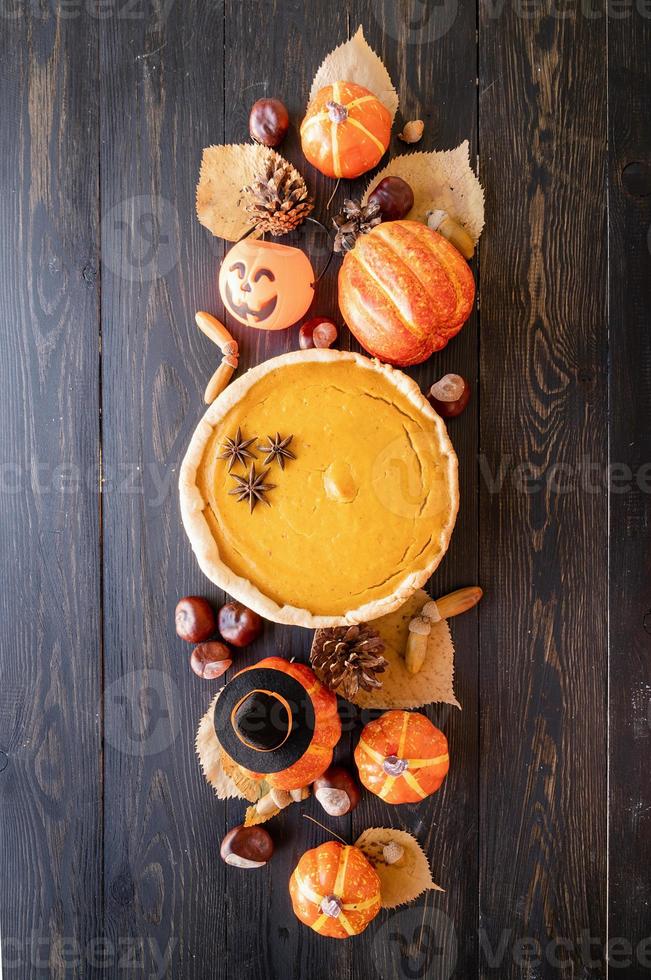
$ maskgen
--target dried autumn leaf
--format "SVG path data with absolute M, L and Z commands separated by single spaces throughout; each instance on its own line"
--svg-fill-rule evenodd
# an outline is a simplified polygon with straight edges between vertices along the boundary
M 460 708 L 453 689 L 454 671 L 454 650 L 447 621 L 443 620 L 432 624 L 425 661 L 418 673 L 412 674 L 407 670 L 405 658 L 410 620 L 419 614 L 423 606 L 431 598 L 422 590 L 418 590 L 404 605 L 394 612 L 373 621 L 371 625 L 381 636 L 385 645 L 383 655 L 389 664 L 381 676 L 382 688 L 371 691 L 360 690 L 352 700 L 356 705 L 365 708 L 415 708 L 434 702 L 447 703 Z
M 213 721 L 215 705 L 220 693 L 218 693 L 213 700 L 206 714 L 202 717 L 198 729 L 195 743 L 201 766 L 206 779 L 213 788 L 219 799 L 245 798 L 223 767 L 222 760 L 222 748 L 216 735 Z
M 239 791 L 239 795 L 250 802 L 255 803 L 266 791 L 266 783 L 254 780 L 246 775 L 243 770 L 221 749 L 221 760 L 223 769 Z
M 264 175 L 270 160 L 275 159 L 277 163 L 286 163 L 285 159 L 271 149 L 259 144 L 211 146 L 203 150 L 199 180 L 196 193 L 196 210 L 199 221 L 215 235 L 228 241 L 237 241 L 252 227 L 252 217 L 246 210 L 247 195 L 242 192 L 244 188 L 253 184 L 256 179 Z M 296 178 L 301 179 L 299 173 L 292 167 L 292 171 Z M 258 237 L 255 231 L 251 237 Z
M 405 831 L 388 828 L 370 828 L 363 833 L 355 843 L 356 847 L 360 848 L 376 870 L 381 882 L 381 907 L 389 909 L 412 901 L 426 890 L 444 891 L 433 880 L 429 863 L 421 847 L 413 836 Z M 403 849 L 403 855 L 395 864 L 388 864 L 384 855 L 384 848 L 391 843 L 400 845 Z
M 404 154 L 393 158 L 388 165 L 370 181 L 361 203 L 366 203 L 369 195 L 379 182 L 388 176 L 398 176 L 410 185 L 414 193 L 414 205 L 406 218 L 427 223 L 427 212 L 434 210 L 444 210 L 455 220 L 463 226 L 476 244 L 484 227 L 484 190 L 470 165 L 468 140 L 454 149 L 446 151 L 419 152 Z
M 244 826 L 247 827 L 262 824 L 276 816 L 282 811 L 278 808 L 275 808 L 271 811 L 262 815 L 258 811 L 255 805 L 254 805 L 247 808 L 244 821 Z
M 353 37 L 336 48 L 325 58 L 313 81 L 309 98 L 310 104 L 321 89 L 338 81 L 349 81 L 364 87 L 374 94 L 386 107 L 394 119 L 398 108 L 399 99 L 388 72 L 380 57 L 373 51 L 364 38 L 363 28 L 360 26 Z

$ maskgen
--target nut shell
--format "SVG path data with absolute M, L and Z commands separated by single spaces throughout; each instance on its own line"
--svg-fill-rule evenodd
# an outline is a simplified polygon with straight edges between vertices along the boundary
M 263 866 L 271 859 L 274 849 L 273 841 L 267 830 L 260 826 L 245 827 L 239 824 L 226 834 L 221 844 L 220 855 L 227 864 L 244 869 L 255 869 Z
M 208 600 L 199 596 L 187 596 L 178 601 L 175 611 L 175 623 L 177 635 L 186 642 L 199 643 L 209 639 L 216 631 L 217 626 L 214 612 Z
M 254 642 L 261 635 L 263 628 L 263 621 L 258 614 L 241 603 L 232 601 L 221 607 L 218 614 L 218 626 L 221 636 L 228 642 L 237 647 L 245 647 Z
M 257 142 L 269 147 L 276 147 L 284 140 L 289 128 L 289 117 L 287 109 L 280 100 L 271 98 L 262 98 L 254 103 L 251 110 L 249 120 L 249 131 L 252 138 Z
M 361 800 L 361 793 L 358 785 L 351 774 L 344 767 L 330 766 L 313 784 L 314 795 L 328 815 L 335 817 L 343 816 L 356 808 Z
M 196 675 L 206 680 L 214 680 L 223 675 L 232 665 L 231 652 L 226 645 L 217 641 L 204 641 L 196 646 L 192 652 L 190 659 L 190 665 Z

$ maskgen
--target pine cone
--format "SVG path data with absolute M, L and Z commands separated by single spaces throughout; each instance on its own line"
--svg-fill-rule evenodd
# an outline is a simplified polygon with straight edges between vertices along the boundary
M 314 203 L 310 197 L 304 180 L 291 164 L 283 160 L 278 160 L 273 157 L 268 161 L 264 174 L 254 180 L 253 184 L 243 188 L 245 209 L 259 233 L 269 233 L 276 237 L 283 235 L 293 230 L 301 224 L 314 208 Z
M 345 698 L 353 699 L 360 688 L 367 691 L 379 688 L 383 685 L 375 675 L 381 673 L 389 666 L 387 660 L 381 655 L 384 650 L 384 643 L 377 632 L 366 624 L 316 630 L 310 657 L 311 664 L 318 676 L 332 690 L 340 689 Z
M 359 202 L 349 199 L 344 201 L 343 211 L 333 218 L 333 223 L 337 231 L 334 244 L 334 252 L 349 252 L 354 246 L 357 238 L 361 235 L 369 232 L 382 221 L 379 202 L 373 202 L 364 206 Z

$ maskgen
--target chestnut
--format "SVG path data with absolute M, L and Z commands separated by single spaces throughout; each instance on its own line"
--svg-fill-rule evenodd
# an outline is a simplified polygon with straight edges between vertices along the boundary
M 321 349 L 330 348 L 337 338 L 338 334 L 337 328 L 333 321 L 327 317 L 317 316 L 306 321 L 301 327 L 299 331 L 299 345 L 301 349 L 306 349 L 317 348 Z
M 247 827 L 239 824 L 226 834 L 221 844 L 220 855 L 227 864 L 244 869 L 254 869 L 262 867 L 271 859 L 274 849 L 273 841 L 267 830 L 258 825 Z
M 388 176 L 380 181 L 368 197 L 368 205 L 376 202 L 379 206 L 383 221 L 401 220 L 410 212 L 414 205 L 414 194 L 410 185 L 400 177 L 394 176 Z
M 428 400 L 434 409 L 444 418 L 451 418 L 459 416 L 467 407 L 470 397 L 471 391 L 469 382 L 458 374 L 447 374 L 432 386 L 427 395 Z
M 253 140 L 269 147 L 276 147 L 284 140 L 289 128 L 289 117 L 287 109 L 280 100 L 271 98 L 262 98 L 255 102 L 251 110 L 249 120 L 249 131 Z
M 232 601 L 221 607 L 218 614 L 218 626 L 221 636 L 228 642 L 237 647 L 245 647 L 255 641 L 261 633 L 263 628 L 263 622 L 260 616 L 252 610 L 238 602 Z
M 200 643 L 210 638 L 216 631 L 216 621 L 212 607 L 206 599 L 198 596 L 186 596 L 179 601 L 176 607 L 175 616 L 176 633 L 183 640 L 193 643 Z
M 193 671 L 200 677 L 207 680 L 214 680 L 223 675 L 232 665 L 231 650 L 224 644 L 217 641 L 199 643 L 194 649 L 190 658 L 190 665 Z
M 361 799 L 360 788 L 352 776 L 345 768 L 337 766 L 331 766 L 313 783 L 314 795 L 329 816 L 337 817 L 345 815 L 357 807 Z

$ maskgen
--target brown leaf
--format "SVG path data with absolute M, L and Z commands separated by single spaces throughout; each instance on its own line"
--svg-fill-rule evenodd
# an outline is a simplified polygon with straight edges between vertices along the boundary
M 360 848 L 374 867 L 381 881 L 381 899 L 383 908 L 391 908 L 412 901 L 426 890 L 443 891 L 433 880 L 429 863 L 421 847 L 413 836 L 405 831 L 388 828 L 370 828 L 363 833 L 355 843 L 356 847 Z M 400 845 L 405 852 L 396 864 L 387 864 L 383 852 L 384 846 L 393 843 Z
M 223 767 L 222 760 L 222 749 L 215 732 L 213 719 L 215 706 L 219 693 L 213 699 L 207 712 L 201 720 L 197 733 L 195 746 L 206 779 L 213 788 L 219 799 L 245 798 Z
M 427 211 L 442 209 L 463 226 L 476 244 L 484 227 L 484 190 L 470 165 L 468 140 L 453 150 L 409 153 L 394 157 L 386 167 L 371 179 L 361 202 L 366 203 L 371 192 L 380 181 L 389 175 L 400 177 L 410 185 L 414 193 L 414 206 L 407 216 L 408 220 L 427 221 Z
M 336 48 L 326 57 L 316 74 L 311 88 L 309 100 L 310 104 L 320 90 L 339 81 L 348 81 L 364 87 L 374 94 L 386 107 L 394 119 L 398 108 L 399 99 L 388 72 L 381 59 L 370 47 L 364 37 L 363 29 L 361 25 L 353 37 Z
M 279 814 L 281 811 L 278 807 L 266 814 L 261 816 L 258 812 L 256 806 L 252 806 L 248 807 L 245 814 L 244 825 L 246 827 L 263 824 Z
M 263 782 L 254 780 L 245 774 L 239 766 L 221 749 L 221 762 L 224 770 L 236 787 L 240 796 L 252 803 L 256 803 L 266 789 L 263 791 L 262 787 L 267 785 Z
M 246 211 L 246 196 L 243 192 L 244 187 L 252 185 L 255 179 L 263 176 L 270 161 L 287 162 L 273 150 L 260 144 L 241 144 L 211 146 L 204 149 L 196 195 L 196 210 L 199 221 L 216 236 L 232 242 L 239 240 L 252 225 L 251 217 Z M 292 177 L 301 179 L 300 174 L 292 167 Z
M 454 650 L 447 621 L 443 620 L 432 625 L 425 662 L 419 673 L 411 674 L 406 669 L 405 654 L 410 620 L 417 615 L 430 597 L 422 590 L 418 590 L 405 604 L 396 611 L 373 621 L 370 625 L 378 631 L 385 644 L 383 654 L 389 665 L 381 676 L 382 689 L 367 691 L 359 690 L 350 701 L 363 708 L 415 708 L 434 702 L 447 703 L 460 708 L 453 689 L 454 671 Z

